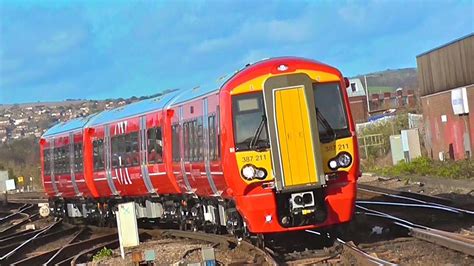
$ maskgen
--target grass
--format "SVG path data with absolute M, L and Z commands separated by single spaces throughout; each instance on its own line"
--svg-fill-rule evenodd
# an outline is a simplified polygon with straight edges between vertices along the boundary
M 467 179 L 474 178 L 474 160 L 445 161 L 443 162 L 439 161 L 435 161 L 425 157 L 419 157 L 408 163 L 406 162 L 399 162 L 397 165 L 388 167 L 375 167 L 369 171 L 371 171 L 384 176 L 402 177 L 417 176 L 424 176 L 455 179 Z

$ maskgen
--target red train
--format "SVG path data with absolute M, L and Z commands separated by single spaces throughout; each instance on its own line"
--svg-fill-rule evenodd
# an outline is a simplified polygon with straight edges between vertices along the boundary
M 286 57 L 265 60 L 245 67 L 223 82 L 175 92 L 99 113 L 91 116 L 57 124 L 46 132 L 40 140 L 43 183 L 50 200 L 50 207 L 56 216 L 85 219 L 89 222 L 99 224 L 113 223 L 116 204 L 135 200 L 137 208 L 137 217 L 177 223 L 183 228 L 202 229 L 217 231 L 224 229 L 233 234 L 261 234 L 333 226 L 350 221 L 353 214 L 359 168 L 357 141 L 346 91 L 347 81 L 336 68 L 314 61 L 300 58 Z

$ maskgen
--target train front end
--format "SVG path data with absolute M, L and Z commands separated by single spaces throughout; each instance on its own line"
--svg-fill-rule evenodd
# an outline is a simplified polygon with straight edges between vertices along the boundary
M 350 221 L 353 215 L 356 192 L 356 182 L 359 172 L 359 163 L 356 134 L 350 113 L 344 78 L 337 69 L 314 61 L 296 58 L 278 58 L 260 62 L 241 71 L 226 83 L 221 92 L 221 102 L 230 102 L 229 107 L 223 106 L 223 114 L 227 114 L 231 117 L 222 116 L 224 158 L 231 158 L 224 163 L 227 181 L 231 189 L 241 221 L 251 233 L 270 233 L 332 226 Z

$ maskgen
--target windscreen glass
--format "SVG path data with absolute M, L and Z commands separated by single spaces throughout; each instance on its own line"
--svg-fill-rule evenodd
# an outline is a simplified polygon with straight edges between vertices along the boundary
M 346 113 L 341 91 L 338 83 L 317 83 L 313 85 L 314 97 L 318 119 L 318 127 L 321 140 L 328 137 L 345 137 L 349 135 L 348 125 Z
M 258 148 L 265 148 L 269 146 L 268 141 L 265 117 L 263 98 L 263 94 L 259 92 L 235 96 L 233 98 L 234 131 L 235 142 L 237 151 L 242 150 L 248 150 Z M 257 134 L 259 130 L 261 134 Z

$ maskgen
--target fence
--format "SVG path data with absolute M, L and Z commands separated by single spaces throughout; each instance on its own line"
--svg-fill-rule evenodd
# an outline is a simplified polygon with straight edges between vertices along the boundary
M 386 141 L 384 135 L 382 134 L 370 134 L 372 135 L 358 136 L 359 152 L 361 156 L 361 157 L 365 159 L 369 157 L 369 153 L 371 155 L 384 155 L 386 151 L 385 148 Z

